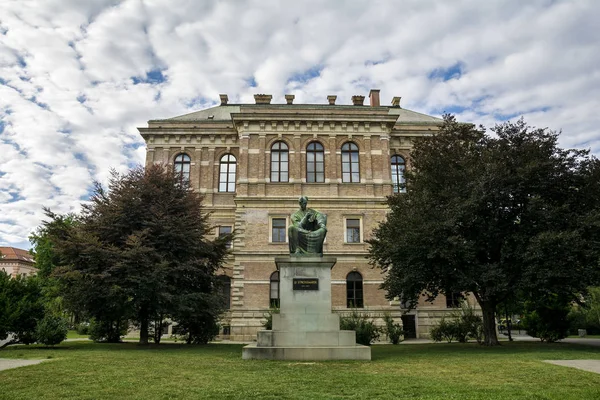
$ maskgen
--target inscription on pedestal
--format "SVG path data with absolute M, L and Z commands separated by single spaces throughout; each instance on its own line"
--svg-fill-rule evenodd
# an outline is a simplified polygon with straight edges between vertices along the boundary
M 293 290 L 319 290 L 318 285 L 319 281 L 318 279 L 310 278 L 294 278 L 293 281 Z

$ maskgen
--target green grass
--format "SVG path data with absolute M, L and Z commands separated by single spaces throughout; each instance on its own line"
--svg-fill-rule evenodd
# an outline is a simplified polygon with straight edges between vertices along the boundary
M 0 358 L 50 359 L 42 364 L 10 370 L 0 371 L 0 399 L 169 399 L 339 399 L 343 398 L 376 399 L 600 399 L 600 374 L 543 363 L 548 359 L 600 359 L 600 348 L 560 343 L 513 342 L 494 348 L 486 348 L 475 344 L 373 345 L 371 362 L 321 362 L 245 361 L 241 359 L 242 345 L 215 344 L 206 346 L 192 346 L 175 344 L 141 347 L 133 343 L 113 344 L 97 344 L 90 342 L 68 342 L 55 348 L 44 348 L 37 346 L 14 346 L 0 351 Z
M 88 339 L 89 337 L 89 335 L 82 335 L 78 334 L 76 330 L 69 330 L 67 334 L 67 339 Z

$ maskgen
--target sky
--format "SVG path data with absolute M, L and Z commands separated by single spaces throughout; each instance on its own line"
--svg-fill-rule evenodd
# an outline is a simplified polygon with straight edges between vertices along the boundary
M 450 111 L 460 120 L 492 127 L 497 123 L 522 117 L 531 125 L 561 131 L 560 146 L 590 149 L 596 155 L 600 154 L 600 31 L 597 27 L 600 5 L 596 0 L 419 1 L 306 0 L 300 1 L 116 0 L 0 0 L 0 246 L 31 247 L 27 238 L 44 219 L 42 206 L 59 213 L 77 212 L 89 196 L 94 180 L 105 184 L 111 168 L 122 172 L 145 161 L 145 145 L 136 128 L 146 126 L 149 119 L 167 118 L 217 105 L 220 93 L 227 93 L 231 103 L 253 103 L 253 93 L 273 94 L 273 103 L 285 103 L 284 94 L 296 94 L 295 103 L 327 103 L 326 95 L 338 95 L 338 104 L 351 104 L 351 95 L 368 95 L 370 88 L 380 89 L 382 106 L 390 103 L 393 96 L 402 96 L 402 107 L 435 116 Z

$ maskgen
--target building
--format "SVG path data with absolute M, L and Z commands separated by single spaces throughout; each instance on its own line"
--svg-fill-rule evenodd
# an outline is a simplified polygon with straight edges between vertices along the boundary
M 32 255 L 27 250 L 11 247 L 0 247 L 0 269 L 4 271 L 11 276 L 14 277 L 18 275 L 33 275 L 37 273 L 37 269 L 35 266 L 35 262 Z
M 401 304 L 385 299 L 385 294 L 378 286 L 384 281 L 381 271 L 370 266 L 366 258 L 368 247 L 365 241 L 387 212 L 386 197 L 402 190 L 404 169 L 410 166 L 410 151 L 413 141 L 438 129 L 442 123 L 441 119 L 404 109 L 400 105 L 400 97 L 394 97 L 390 106 L 380 106 L 379 90 L 370 90 L 370 106 L 363 105 L 365 96 L 352 96 L 352 105 L 336 105 L 336 96 L 327 96 L 328 104 L 294 104 L 294 95 L 285 95 L 286 104 L 271 104 L 272 95 L 255 94 L 255 104 L 228 104 L 228 95 L 222 95 L 219 106 L 168 119 L 148 121 L 148 127 L 138 128 L 147 145 L 146 164 L 161 163 L 181 173 L 182 178 L 190 181 L 193 189 L 203 194 L 205 207 L 210 212 L 216 235 L 236 232 L 229 259 L 223 274 L 230 294 L 229 311 L 224 321 L 223 335 L 235 340 L 254 340 L 266 312 L 278 304 L 278 276 L 273 257 L 288 254 L 287 231 L 290 214 L 297 210 L 299 196 L 309 196 L 309 206 L 327 214 L 328 230 L 323 252 L 338 259 L 332 273 L 332 304 L 335 311 L 350 312 L 354 307 L 376 315 L 388 312 L 400 319 Z M 406 330 L 413 331 L 412 336 L 426 336 L 431 323 L 447 312 L 447 306 L 455 306 L 454 300 L 441 297 L 432 303 L 421 302 L 417 308 L 401 318 Z

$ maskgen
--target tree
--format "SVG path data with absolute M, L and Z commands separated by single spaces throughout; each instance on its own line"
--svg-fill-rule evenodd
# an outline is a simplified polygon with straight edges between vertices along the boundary
M 383 285 L 389 298 L 398 296 L 414 305 L 421 294 L 431 300 L 441 293 L 472 292 L 482 309 L 484 325 L 484 345 L 497 345 L 495 318 L 497 306 L 518 291 L 536 296 L 551 294 L 574 300 L 591 284 L 598 281 L 598 251 L 600 219 L 600 163 L 585 151 L 560 149 L 557 145 L 557 134 L 547 130 L 528 127 L 522 120 L 498 125 L 493 130 L 496 136 L 487 135 L 483 128 L 459 123 L 448 114 L 440 131 L 417 142 L 412 153 L 412 169 L 406 173 L 406 193 L 388 197 L 391 212 L 375 231 L 370 244 L 370 261 L 388 272 Z
M 114 340 L 124 321 L 131 320 L 140 325 L 140 344 L 148 344 L 151 323 L 169 315 L 172 319 L 187 318 L 196 312 L 206 314 L 205 307 L 210 306 L 211 320 L 207 321 L 215 326 L 222 302 L 214 300 L 220 296 L 215 272 L 220 266 L 227 252 L 226 244 L 232 237 L 226 236 L 211 241 L 206 238 L 211 229 L 203 212 L 200 195 L 194 192 L 175 175 L 161 166 L 153 165 L 145 169 L 138 167 L 123 175 L 113 172 L 107 190 L 97 183 L 89 203 L 82 206 L 82 214 L 75 217 L 75 223 L 52 232 L 50 237 L 60 258 L 60 266 L 53 272 L 62 284 L 65 299 L 71 307 L 85 311 L 100 326 L 110 328 L 107 338 Z M 63 218 L 47 211 L 50 221 L 43 224 L 45 229 Z M 190 304 L 190 297 L 207 300 Z
M 5 271 L 0 270 L 0 340 L 5 340 L 10 337 L 11 338 L 0 347 L 5 347 L 12 344 L 30 344 L 36 342 L 36 328 L 38 323 L 44 316 L 44 304 L 41 290 L 41 286 L 37 277 L 25 277 L 20 275 L 12 279 Z

